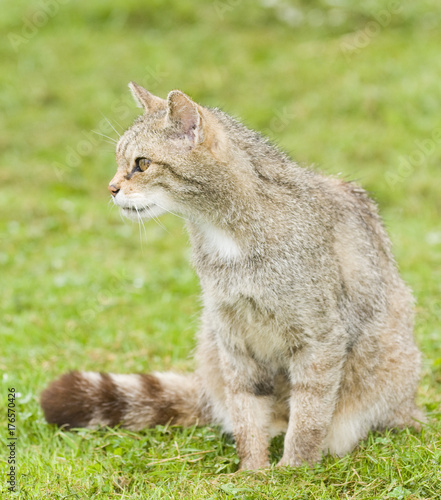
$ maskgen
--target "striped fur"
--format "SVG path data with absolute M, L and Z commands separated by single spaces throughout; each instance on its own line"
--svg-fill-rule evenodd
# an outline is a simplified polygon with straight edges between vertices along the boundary
M 209 420 L 210 414 L 209 407 L 202 397 L 201 384 L 195 375 L 180 375 L 172 373 L 142 374 L 128 375 L 73 371 L 64 375 L 54 382 L 42 393 L 41 402 L 46 419 L 50 423 L 68 428 L 81 427 L 114 426 L 120 424 L 124 427 L 135 430 L 171 423 L 178 425 L 206 424 Z

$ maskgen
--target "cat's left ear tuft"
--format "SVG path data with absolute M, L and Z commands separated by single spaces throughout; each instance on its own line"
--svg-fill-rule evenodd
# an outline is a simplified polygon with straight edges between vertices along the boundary
M 203 142 L 204 138 L 203 131 L 203 122 L 199 106 L 185 94 L 177 89 L 169 93 L 167 101 L 168 103 L 168 120 L 173 124 L 178 127 L 180 133 L 190 140 L 191 144 L 194 146 Z
M 131 81 L 128 86 L 136 103 L 138 107 L 143 108 L 147 114 L 156 112 L 162 109 L 165 109 L 167 105 L 167 101 L 152 94 L 148 91 L 142 87 Z

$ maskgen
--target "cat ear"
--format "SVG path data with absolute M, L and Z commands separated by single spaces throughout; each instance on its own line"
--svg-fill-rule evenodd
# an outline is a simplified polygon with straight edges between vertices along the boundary
M 138 107 L 143 108 L 146 113 L 152 113 L 166 108 L 167 104 L 167 101 L 152 94 L 142 87 L 131 81 L 128 86 Z
M 167 101 L 168 101 L 168 120 L 178 128 L 182 134 L 188 138 L 193 145 L 196 145 L 204 141 L 203 133 L 202 118 L 199 110 L 199 106 L 186 95 L 177 89 L 169 93 Z

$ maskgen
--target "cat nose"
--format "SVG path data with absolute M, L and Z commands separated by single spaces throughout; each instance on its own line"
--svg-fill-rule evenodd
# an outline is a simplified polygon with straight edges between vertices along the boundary
M 113 197 L 121 190 L 113 184 L 109 184 L 108 188 Z

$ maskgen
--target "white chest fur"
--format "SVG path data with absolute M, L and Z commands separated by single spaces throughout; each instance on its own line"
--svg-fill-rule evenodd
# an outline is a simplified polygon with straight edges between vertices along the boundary
M 204 249 L 207 253 L 211 253 L 222 259 L 230 261 L 239 258 L 242 254 L 240 247 L 233 237 L 224 230 L 210 224 L 206 223 L 199 225 L 199 227 L 203 236 L 203 243 Z

